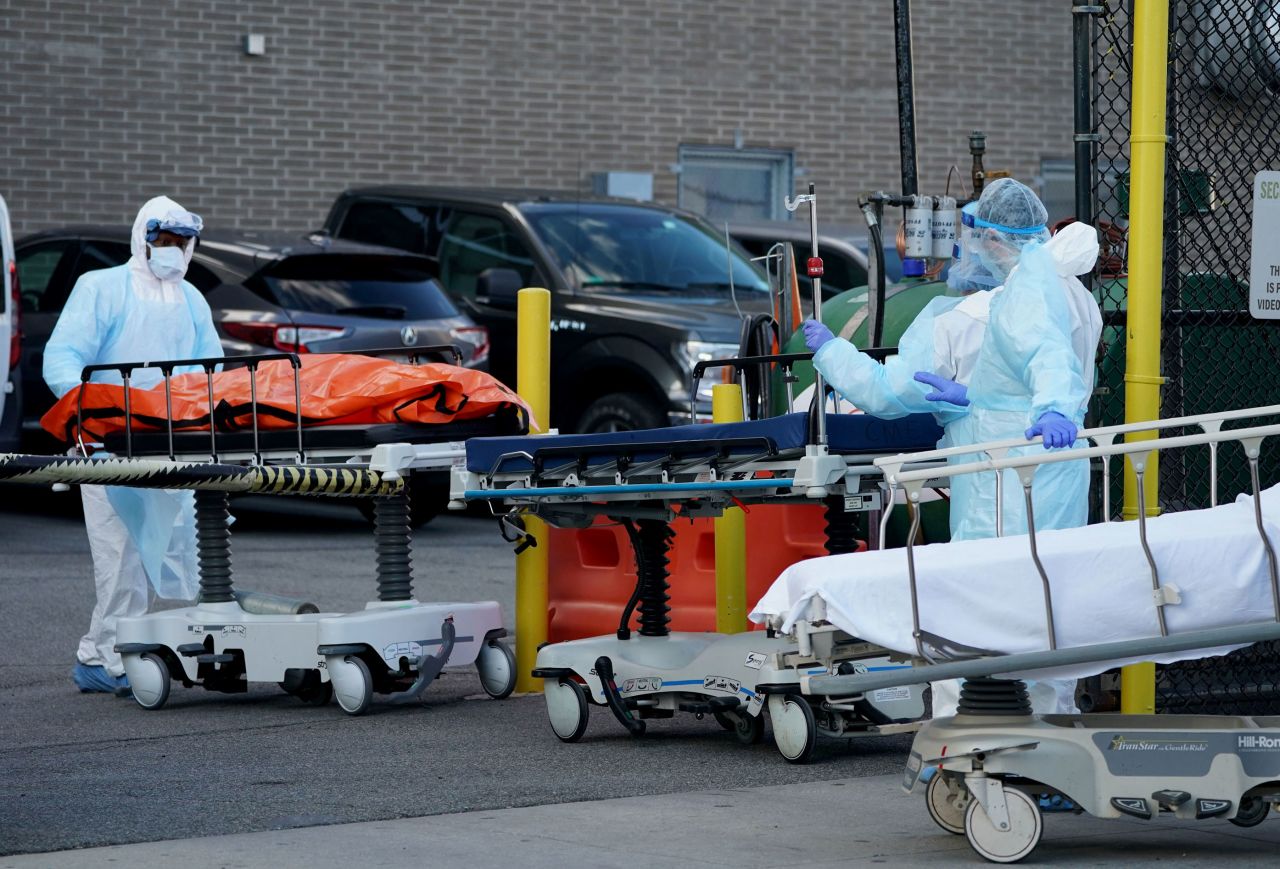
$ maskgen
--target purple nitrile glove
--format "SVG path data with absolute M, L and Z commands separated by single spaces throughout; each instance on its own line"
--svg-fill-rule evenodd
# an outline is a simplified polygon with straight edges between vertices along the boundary
M 1025 435 L 1029 440 L 1038 435 L 1043 437 L 1044 449 L 1068 447 L 1072 445 L 1077 437 L 1078 428 L 1072 421 L 1056 411 L 1047 411 L 1041 415 L 1033 426 L 1026 430 Z
M 915 372 L 914 380 L 933 387 L 933 391 L 925 395 L 926 400 L 947 402 L 959 406 L 967 406 L 971 403 L 967 398 L 967 386 L 926 371 Z
M 830 329 L 817 320 L 810 319 L 803 322 L 802 329 L 806 346 L 812 352 L 816 352 L 824 345 L 835 337 Z

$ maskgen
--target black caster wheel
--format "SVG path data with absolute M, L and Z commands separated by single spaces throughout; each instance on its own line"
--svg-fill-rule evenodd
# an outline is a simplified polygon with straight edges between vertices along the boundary
M 1228 819 L 1232 824 L 1244 828 L 1252 827 L 1261 823 L 1269 814 L 1270 804 L 1260 797 L 1252 796 L 1243 798 L 1240 802 L 1236 815 Z

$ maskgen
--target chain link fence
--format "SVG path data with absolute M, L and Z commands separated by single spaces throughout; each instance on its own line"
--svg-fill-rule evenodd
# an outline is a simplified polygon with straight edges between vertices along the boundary
M 1271 374 L 1280 352 L 1280 321 L 1251 319 L 1248 309 L 1253 180 L 1259 170 L 1280 168 L 1280 0 L 1172 0 L 1170 8 L 1162 307 L 1162 417 L 1175 417 L 1229 409 L 1280 404 L 1280 381 Z M 1092 177 L 1076 178 L 1092 195 L 1094 221 L 1103 236 L 1103 252 L 1093 284 L 1105 321 L 1091 422 L 1100 425 L 1123 423 L 1127 277 L 1132 0 L 1101 0 L 1079 14 L 1092 15 L 1092 110 L 1095 140 Z M 1160 668 L 1157 680 L 1157 707 L 1170 712 L 1280 713 L 1280 644 L 1263 644 L 1223 657 Z M 1163 510 L 1183 510 L 1209 506 L 1211 485 L 1208 448 L 1160 456 L 1159 496 Z M 1231 444 L 1219 451 L 1216 491 L 1220 503 L 1251 490 L 1249 471 L 1240 446 Z M 1280 481 L 1280 443 L 1263 449 L 1262 486 Z M 1119 473 L 1110 499 L 1117 519 L 1123 497 Z M 1242 421 L 1238 426 L 1278 422 L 1278 416 Z

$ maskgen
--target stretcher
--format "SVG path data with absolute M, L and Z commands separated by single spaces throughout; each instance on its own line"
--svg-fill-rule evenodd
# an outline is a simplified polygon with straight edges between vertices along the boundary
M 875 458 L 934 445 L 941 433 L 931 414 L 887 421 L 864 415 L 816 415 L 816 411 L 737 423 L 695 425 L 612 433 L 471 439 L 467 442 L 465 466 L 454 470 L 451 496 L 457 500 L 488 502 L 503 517 L 508 538 L 526 545 L 521 516 L 535 515 L 558 527 L 583 528 L 602 515 L 625 526 L 636 557 L 638 585 L 620 616 L 617 633 L 544 646 L 538 653 L 534 675 L 543 679 L 549 720 L 558 738 L 573 743 L 585 733 L 590 705 L 605 706 L 629 733 L 642 735 L 648 719 L 672 717 L 677 711 L 713 717 L 745 743 L 759 742 L 764 732 L 763 710 L 769 708 L 778 751 L 792 763 L 808 760 L 819 733 L 837 738 L 913 730 L 924 713 L 923 686 L 914 683 L 805 705 L 792 702 L 805 673 L 909 669 L 909 665 L 856 640 L 815 651 L 768 630 L 731 635 L 669 631 L 667 554 L 677 518 L 719 515 L 726 507 L 767 503 L 825 503 L 829 552 L 855 552 L 855 520 L 863 512 L 875 528 L 885 505 L 884 476 L 874 464 Z M 712 364 L 742 366 L 778 361 L 786 370 L 806 353 L 774 357 L 751 357 Z
M 124 422 L 94 445 L 86 441 L 89 415 L 79 396 L 73 423 L 79 457 L 0 456 L 0 478 L 32 482 L 92 483 L 167 489 L 194 489 L 200 590 L 196 605 L 119 620 L 117 643 L 135 700 L 145 709 L 159 709 L 168 699 L 172 681 L 220 692 L 244 692 L 252 682 L 274 682 L 309 704 L 325 704 L 335 695 L 343 711 L 356 716 L 367 710 L 375 693 L 406 701 L 416 700 L 444 668 L 477 667 L 484 691 L 496 699 L 509 695 L 515 684 L 514 659 L 506 644 L 500 605 L 494 601 L 427 603 L 415 599 L 406 480 L 415 473 L 443 471 L 463 456 L 462 438 L 473 435 L 527 431 L 528 418 L 519 404 L 503 405 L 487 416 L 457 424 L 307 425 L 307 402 L 298 372 L 311 361 L 292 354 L 88 366 L 81 375 L 83 385 L 98 371 L 118 371 L 124 381 L 118 415 Z M 354 613 L 323 612 L 313 603 L 239 591 L 232 584 L 228 498 L 230 492 L 366 497 L 373 499 L 377 597 Z M 174 370 L 192 366 L 204 371 L 208 410 L 184 429 L 175 425 L 173 412 L 139 425 L 140 391 L 129 387 L 132 373 L 144 368 L 161 369 L 166 410 L 173 410 Z M 232 417 L 214 384 L 215 369 L 228 363 L 243 365 L 252 402 Z M 283 424 L 280 410 L 259 401 L 259 377 L 268 375 L 290 379 L 295 405 Z M 455 347 L 414 347 L 385 352 L 426 359 Z M 115 412 L 112 397 L 100 404 Z
M 1136 521 L 929 546 L 908 545 L 902 550 L 822 558 L 789 568 L 756 606 L 751 617 L 794 639 L 799 647 L 841 643 L 855 637 L 916 664 L 911 678 L 964 679 L 958 713 L 925 723 L 914 739 L 903 782 L 907 790 L 923 789 L 929 814 L 946 832 L 965 835 L 976 852 L 992 862 L 1016 862 L 1031 853 L 1041 839 L 1041 807 L 1056 805 L 1106 818 L 1151 818 L 1163 812 L 1185 819 L 1224 818 L 1246 828 L 1262 821 L 1280 796 L 1280 718 L 1178 715 L 1032 715 L 1023 677 L 1083 676 L 1137 661 L 1168 661 L 1215 655 L 1250 643 L 1280 638 L 1280 600 L 1276 548 L 1280 527 L 1280 488 L 1262 489 L 1258 464 L 1265 439 L 1280 435 L 1280 425 L 1257 425 L 1258 419 L 1280 415 L 1277 406 L 1083 431 L 1088 448 L 1010 456 L 1017 440 L 878 459 L 890 486 L 904 490 L 918 526 L 920 490 L 941 478 L 977 472 L 997 484 L 1002 475 L 1015 474 L 1031 517 L 1036 467 L 1057 461 L 1100 460 L 1106 492 L 1115 457 L 1127 460 L 1137 476 L 1137 492 L 1156 455 L 1189 449 L 1208 449 L 1213 478 L 1209 509 L 1149 517 L 1141 494 Z M 898 672 L 805 675 L 800 678 L 806 693 L 819 698 L 880 690 L 906 681 Z M 1231 503 L 1217 504 L 1217 451 L 1226 442 L 1245 451 L 1252 490 Z M 1115 443 L 1120 434 L 1196 428 L 1200 433 Z M 939 468 L 935 463 L 960 452 L 981 455 L 981 460 Z

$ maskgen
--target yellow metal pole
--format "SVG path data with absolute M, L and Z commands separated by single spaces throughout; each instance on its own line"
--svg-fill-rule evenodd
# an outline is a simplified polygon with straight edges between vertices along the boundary
M 1128 287 L 1125 392 L 1126 422 L 1153 420 L 1160 416 L 1160 365 L 1163 229 L 1165 174 L 1167 61 L 1169 0 L 1136 0 L 1134 8 L 1131 116 L 1130 223 L 1128 234 Z M 1125 666 L 1121 678 L 1121 710 L 1127 714 L 1153 713 L 1155 705 L 1154 664 Z M 1154 454 L 1147 464 L 1143 482 L 1147 515 L 1158 514 L 1158 467 Z M 1124 517 L 1132 520 L 1138 516 L 1138 481 L 1130 465 L 1125 462 Z M 1127 436 L 1130 441 L 1155 437 L 1153 432 Z
M 714 520 L 715 549 L 716 631 L 720 633 L 736 633 L 745 631 L 747 626 L 746 575 L 746 538 L 745 515 L 741 508 L 732 507 L 726 509 L 721 517 Z M 743 421 L 742 391 L 740 386 L 735 384 L 719 384 L 712 387 L 712 403 L 713 423 Z
M 542 681 L 531 676 L 539 646 L 546 642 L 548 633 L 548 547 L 545 522 L 530 515 L 524 519 L 526 531 L 539 543 L 516 556 L 516 691 L 523 693 L 542 690 Z M 550 413 L 550 292 L 542 288 L 527 288 L 519 291 L 517 307 L 517 392 L 529 404 L 533 417 L 534 433 L 548 430 Z

